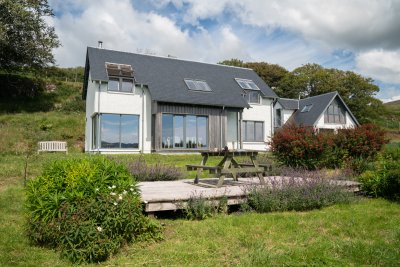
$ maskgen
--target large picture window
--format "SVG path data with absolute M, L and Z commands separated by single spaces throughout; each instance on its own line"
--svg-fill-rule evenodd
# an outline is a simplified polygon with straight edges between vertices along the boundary
M 324 114 L 324 122 L 327 123 L 331 123 L 344 124 L 346 123 L 345 112 L 343 108 L 335 101 L 328 107 Z
M 204 116 L 186 115 L 164 114 L 162 116 L 162 148 L 165 149 L 193 149 L 204 148 L 208 147 L 208 117 Z
M 242 130 L 241 128 L 243 141 L 252 142 L 263 142 L 264 140 L 264 124 L 263 122 L 255 121 L 243 121 L 242 124 Z
M 108 114 L 98 114 L 93 117 L 93 148 L 112 149 L 139 149 L 139 115 Z

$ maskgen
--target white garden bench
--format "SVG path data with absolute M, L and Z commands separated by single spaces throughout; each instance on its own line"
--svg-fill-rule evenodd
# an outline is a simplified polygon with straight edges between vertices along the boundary
M 43 152 L 66 152 L 66 154 L 68 153 L 67 142 L 61 141 L 40 141 L 42 142 L 38 142 L 38 153 Z

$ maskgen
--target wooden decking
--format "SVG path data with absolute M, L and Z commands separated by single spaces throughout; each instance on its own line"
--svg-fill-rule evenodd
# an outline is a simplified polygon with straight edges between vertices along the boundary
M 139 183 L 139 187 L 141 191 L 141 197 L 145 207 L 145 211 L 149 213 L 158 211 L 177 210 L 182 208 L 191 197 L 200 197 L 212 200 L 226 197 L 229 205 L 241 204 L 246 197 L 248 191 L 256 186 L 260 186 L 260 181 L 258 177 L 254 177 L 252 178 L 240 178 L 239 181 L 235 181 L 231 178 L 226 178 L 222 187 L 216 188 L 218 182 L 218 178 L 201 179 L 199 183 L 194 185 L 194 179 L 189 179 L 174 181 L 142 182 Z M 335 180 L 334 182 L 347 188 L 352 191 L 359 191 L 359 183 L 352 181 Z M 273 180 L 285 179 L 286 178 L 277 176 L 275 177 L 265 177 L 267 185 Z

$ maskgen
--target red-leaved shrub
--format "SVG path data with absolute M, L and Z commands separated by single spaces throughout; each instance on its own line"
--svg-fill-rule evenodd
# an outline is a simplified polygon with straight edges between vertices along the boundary
M 286 125 L 275 133 L 270 144 L 273 153 L 279 161 L 288 166 L 297 168 L 300 167 L 308 169 L 329 168 L 341 167 L 350 160 L 373 159 L 386 142 L 385 137 L 385 132 L 375 125 L 370 124 L 357 127 L 353 129 L 340 129 L 337 133 L 324 131 L 319 133 L 312 127 L 305 127 L 293 125 Z

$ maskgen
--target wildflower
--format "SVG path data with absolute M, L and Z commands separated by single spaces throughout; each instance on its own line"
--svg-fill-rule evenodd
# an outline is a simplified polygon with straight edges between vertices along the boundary
M 129 190 L 133 192 L 135 190 L 133 188 L 129 188 L 131 189 Z
M 112 189 L 115 189 L 117 187 L 114 185 L 112 185 Z
M 122 194 L 119 194 L 118 200 L 122 200 Z
M 110 194 L 111 196 L 115 196 L 117 194 L 115 192 L 111 192 Z
M 95 192 L 98 192 L 99 190 L 99 188 L 97 188 L 96 187 Z
M 108 189 L 112 189 L 112 187 L 110 186 L 108 186 Z
M 124 195 L 128 194 L 127 193 L 127 191 L 125 190 L 121 193 Z
M 98 232 L 102 232 L 102 227 L 98 226 L 97 229 Z
M 116 206 L 118 203 L 116 202 L 112 203 Z

